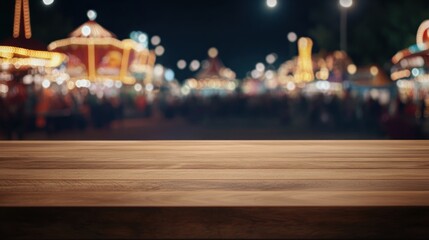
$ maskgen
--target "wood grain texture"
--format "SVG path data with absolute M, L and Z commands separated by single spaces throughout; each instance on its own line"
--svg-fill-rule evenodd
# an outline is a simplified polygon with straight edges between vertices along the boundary
M 237 239 L 326 239 L 339 238 L 346 239 L 389 238 L 426 239 L 429 233 L 429 141 L 213 141 L 119 142 L 56 142 L 0 142 L 0 234 L 10 238 L 32 238 L 36 236 L 47 239 Z M 66 220 L 60 220 L 52 214 L 66 216 Z
M 173 142 L 0 142 L 0 206 L 64 206 L 81 207 L 96 206 L 100 207 L 119 206 L 167 206 L 171 207 L 194 206 L 198 207 L 221 206 L 325 206 L 429 206 L 428 188 L 429 184 L 429 141 L 292 141 L 252 142 L 181 141 Z

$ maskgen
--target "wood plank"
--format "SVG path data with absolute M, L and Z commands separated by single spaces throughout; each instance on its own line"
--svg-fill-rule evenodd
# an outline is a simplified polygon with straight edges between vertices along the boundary
M 27 206 L 40 207 L 65 207 L 69 206 L 88 207 L 198 207 L 316 207 L 375 207 L 379 206 L 388 207 L 414 206 L 417 207 L 429 207 L 429 191 L 399 191 L 383 192 L 377 191 L 373 192 L 365 191 L 273 191 L 206 191 L 202 190 L 200 191 L 142 192 L 135 191 L 125 192 L 34 192 L 0 192 L 0 207 L 23 207 Z
M 4 180 L 11 179 L 89 179 L 101 180 L 116 179 L 122 180 L 131 179 L 149 179 L 170 180 L 174 179 L 189 180 L 196 180 L 200 179 L 211 180 L 227 179 L 232 180 L 244 180 L 248 179 L 269 180 L 310 179 L 317 180 L 349 180 L 353 179 L 372 180 L 429 180 L 429 169 L 367 169 L 360 171 L 348 169 L 263 169 L 259 170 L 251 169 L 209 169 L 184 170 L 170 169 L 161 170 L 157 169 L 152 170 L 132 169 L 119 169 L 115 170 L 109 169 L 77 169 L 62 169 L 55 171 L 48 169 L 0 169 L 0 179 Z
M 412 141 L 408 142 L 394 141 L 353 141 L 313 142 L 299 141 L 285 142 L 281 141 L 255 142 L 205 142 L 186 141 L 182 142 L 163 142 L 161 147 L 159 142 L 82 142 L 78 144 L 67 142 L 28 142 L 20 144 L 18 148 L 14 143 L 4 142 L 0 144 L 1 160 L 7 159 L 14 160 L 25 158 L 29 159 L 51 158 L 64 159 L 72 161 L 82 159 L 96 161 L 126 161 L 130 160 L 149 161 L 165 161 L 189 159 L 196 159 L 201 162 L 211 162 L 220 160 L 231 161 L 235 160 L 248 161 L 300 161 L 304 160 L 311 161 L 342 161 L 346 162 L 355 161 L 384 161 L 388 162 L 395 161 L 422 161 L 427 162 L 428 147 L 428 141 Z
M 301 161 L 279 160 L 275 161 L 269 160 L 227 160 L 221 159 L 210 162 L 203 162 L 196 160 L 166 160 L 162 161 L 156 160 L 149 160 L 145 161 L 137 160 L 123 160 L 119 161 L 113 160 L 82 160 L 79 158 L 66 158 L 68 160 L 52 158 L 42 158 L 38 159 L 34 158 L 3 160 L 0 156 L 0 168 L 3 169 L 359 169 L 429 169 L 429 161 L 393 161 L 388 164 L 384 161 Z
M 427 180 L 400 180 L 395 181 L 387 180 L 176 180 L 82 180 L 78 179 L 72 180 L 17 180 L 11 179 L 9 180 L 0 180 L 0 192 L 55 192 L 59 193 L 64 192 L 123 192 L 136 191 L 140 192 L 147 191 L 155 192 L 182 191 L 280 191 L 382 191 L 429 191 L 429 185 Z

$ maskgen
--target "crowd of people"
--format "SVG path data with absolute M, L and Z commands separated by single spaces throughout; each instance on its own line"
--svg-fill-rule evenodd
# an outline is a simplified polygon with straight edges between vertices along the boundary
M 83 131 L 89 128 L 108 128 L 113 121 L 129 118 L 140 118 L 144 121 L 153 115 L 153 112 L 159 112 L 167 120 L 173 120 L 177 118 L 184 118 L 192 124 L 219 119 L 274 120 L 286 127 L 298 127 L 308 129 L 325 129 L 333 132 L 346 131 L 364 131 L 395 139 L 414 139 L 425 138 L 426 108 L 425 100 L 419 102 L 394 100 L 385 106 L 372 98 L 363 99 L 347 93 L 341 98 L 335 95 L 317 94 L 311 97 L 302 95 L 295 96 L 267 94 L 256 96 L 248 96 L 241 94 L 226 96 L 213 96 L 209 97 L 191 96 L 182 98 L 161 94 L 150 101 L 144 94 L 123 94 L 113 97 L 100 97 L 90 94 L 88 90 L 76 89 L 65 94 L 47 89 L 40 89 L 36 91 L 30 91 L 22 85 L 11 86 L 8 96 L 0 98 L 0 130 L 6 139 L 23 139 L 26 132 L 43 130 L 48 134 L 53 134 L 66 130 L 78 129 Z
M 342 131 L 363 131 L 395 139 L 419 139 L 425 137 L 424 133 L 426 104 L 423 100 L 417 103 L 411 100 L 405 102 L 398 99 L 392 101 L 388 104 L 382 104 L 377 100 L 369 98 L 365 99 L 353 96 L 348 93 L 343 97 L 332 95 L 317 94 L 310 97 L 302 95 L 292 97 L 285 95 L 280 96 L 266 95 L 255 96 L 235 95 L 228 97 L 221 97 L 215 96 L 207 98 L 193 96 L 182 100 L 178 99 L 162 109 L 166 118 L 171 118 L 175 116 L 181 116 L 195 123 L 202 121 L 227 118 L 252 119 L 275 119 L 284 126 L 305 128 L 309 130 L 316 129 L 328 130 L 334 133 Z

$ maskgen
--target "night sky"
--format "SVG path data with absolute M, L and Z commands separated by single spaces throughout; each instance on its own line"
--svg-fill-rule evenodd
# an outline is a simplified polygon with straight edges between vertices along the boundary
M 287 39 L 288 32 L 294 31 L 300 36 L 312 36 L 316 41 L 316 53 L 319 49 L 334 50 L 339 48 L 339 8 L 337 0 L 280 0 L 277 8 L 273 9 L 267 8 L 265 0 L 108 0 L 56 0 L 51 6 L 44 6 L 41 0 L 30 0 L 31 4 L 32 22 L 34 38 L 46 43 L 63 38 L 76 27 L 87 21 L 86 12 L 90 9 L 96 10 L 98 14 L 97 22 L 117 35 L 119 39 L 127 38 L 132 30 L 146 31 L 150 36 L 159 35 L 162 39 L 162 44 L 166 49 L 166 54 L 157 61 L 174 69 L 180 78 L 189 77 L 193 73 L 176 70 L 176 62 L 180 59 L 191 60 L 195 59 L 202 60 L 206 58 L 208 49 L 213 46 L 218 48 L 223 62 L 238 73 L 238 77 L 244 77 L 247 72 L 253 69 L 257 62 L 263 62 L 267 54 L 277 53 L 280 59 L 278 64 L 290 58 L 292 48 Z M 429 0 L 355 0 L 355 6 L 349 11 L 349 50 L 355 62 L 362 65 L 375 63 L 381 65 L 387 64 L 393 54 L 413 43 L 418 26 L 425 19 L 429 19 Z M 12 34 L 13 8 L 13 0 L 0 0 L 0 18 L 1 24 L 0 39 L 9 38 Z

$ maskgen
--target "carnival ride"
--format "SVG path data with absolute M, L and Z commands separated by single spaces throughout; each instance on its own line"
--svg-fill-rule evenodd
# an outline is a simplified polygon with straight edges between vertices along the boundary
M 153 69 L 156 59 L 155 53 L 143 45 L 136 41 L 131 39 L 126 39 L 122 41 L 118 40 L 114 34 L 107 30 L 95 21 L 95 16 L 89 15 L 90 20 L 80 26 L 70 34 L 69 38 L 52 42 L 49 46 L 50 50 L 64 53 L 68 56 L 67 71 L 70 75 L 70 80 L 74 83 L 69 86 L 84 87 L 97 86 L 100 88 L 126 85 L 143 84 L 147 84 L 151 83 L 153 74 Z
M 392 59 L 394 65 L 391 70 L 391 77 L 393 81 L 396 81 L 400 95 L 402 99 L 412 99 L 416 100 L 427 99 L 429 98 L 429 20 L 425 20 L 420 26 L 417 32 L 416 39 L 416 44 L 409 47 L 409 48 L 399 51 Z
M 57 52 L 48 52 L 46 46 L 32 38 L 32 34 L 29 3 L 29 0 L 16 0 L 15 3 L 13 37 L 0 43 L 0 95 L 5 96 L 14 92 L 8 90 L 19 82 L 28 85 L 33 84 L 37 87 L 50 85 L 50 81 L 64 81 L 68 78 L 66 73 L 60 68 L 67 58 L 64 54 Z

